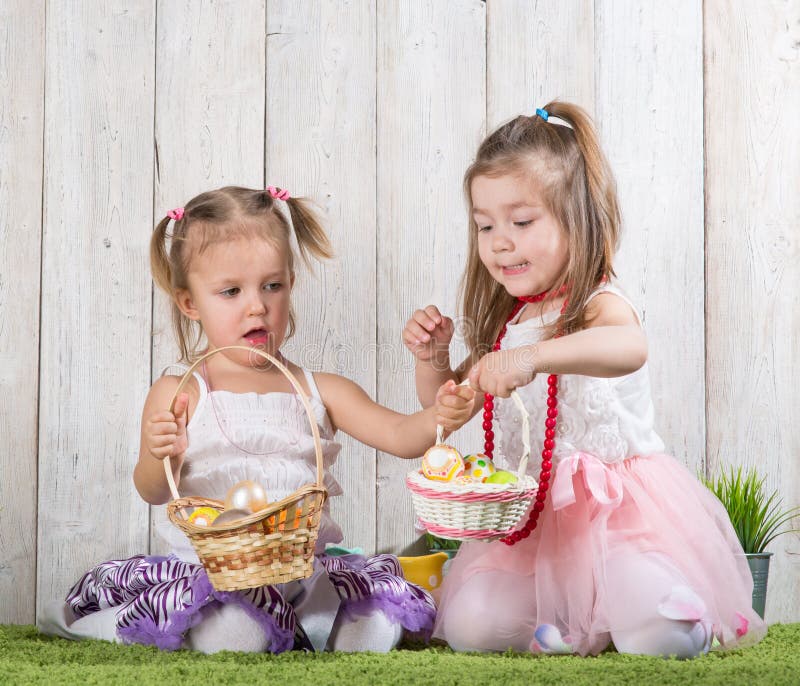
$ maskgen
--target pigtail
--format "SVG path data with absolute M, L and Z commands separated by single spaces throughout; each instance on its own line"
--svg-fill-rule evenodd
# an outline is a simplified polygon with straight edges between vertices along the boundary
M 172 272 L 166 244 L 167 238 L 167 228 L 171 219 L 165 216 L 156 226 L 151 237 L 150 246 L 150 259 L 152 276 L 158 287 L 171 296 L 173 291 L 172 280 Z
M 311 267 L 310 257 L 320 260 L 332 258 L 333 254 L 332 247 L 326 234 L 316 215 L 312 210 L 308 202 L 299 198 L 289 198 L 285 201 L 288 207 L 301 256 L 308 267 Z

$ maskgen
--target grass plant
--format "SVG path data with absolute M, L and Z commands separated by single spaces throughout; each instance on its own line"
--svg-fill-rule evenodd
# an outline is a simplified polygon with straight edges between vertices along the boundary
M 772 625 L 766 638 L 754 647 L 710 654 L 686 661 L 605 652 L 596 657 L 562 656 L 537 656 L 510 652 L 497 654 L 455 653 L 448 648 L 412 646 L 385 654 L 363 653 L 310 653 L 290 652 L 279 655 L 222 652 L 215 655 L 205 655 L 183 650 L 170 653 L 139 645 L 126 646 L 102 641 L 71 641 L 39 634 L 33 626 L 0 626 L 0 684 L 24 684 L 61 685 L 124 684 L 170 686 L 222 685 L 226 684 L 300 686 L 324 686 L 329 684 L 398 686 L 497 684 L 596 686 L 615 683 L 624 686 L 655 684 L 681 686 L 734 685 L 739 684 L 780 686 L 798 683 L 800 672 L 800 624 Z
M 762 553 L 772 540 L 781 535 L 799 531 L 786 526 L 795 517 L 800 515 L 800 506 L 787 509 L 782 508 L 782 500 L 777 491 L 768 492 L 765 485 L 766 477 L 760 477 L 754 468 L 747 469 L 731 466 L 727 471 L 723 471 L 709 479 L 703 478 L 703 482 L 718 498 L 726 509 L 743 549 L 746 554 L 755 554 Z

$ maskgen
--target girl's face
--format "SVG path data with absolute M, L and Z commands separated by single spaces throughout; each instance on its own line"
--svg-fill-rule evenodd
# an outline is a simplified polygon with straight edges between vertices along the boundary
M 261 238 L 241 238 L 210 245 L 203 252 L 192 255 L 187 276 L 189 289 L 177 292 L 178 307 L 190 318 L 201 322 L 211 348 L 233 345 L 256 347 L 272 355 L 279 349 L 285 337 L 289 319 L 290 299 L 293 277 L 289 269 L 286 251 L 288 246 L 281 247 Z
M 567 235 L 548 209 L 531 183 L 516 175 L 504 175 L 497 177 L 477 176 L 472 180 L 471 193 L 474 221 L 477 226 L 479 257 L 493 278 L 505 287 L 509 294 L 516 297 L 534 295 L 552 288 L 565 271 L 569 256 Z

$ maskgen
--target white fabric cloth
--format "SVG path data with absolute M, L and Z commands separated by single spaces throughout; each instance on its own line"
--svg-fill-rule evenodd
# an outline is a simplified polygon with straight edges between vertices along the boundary
M 646 363 L 642 368 L 631 374 L 615 378 L 601 378 L 578 375 L 560 375 L 558 390 L 558 414 L 553 461 L 554 469 L 560 460 L 581 451 L 593 454 L 605 462 L 617 462 L 635 455 L 646 455 L 664 452 L 664 443 L 653 428 L 654 409 L 651 397 L 648 367 Z M 516 389 L 529 414 L 532 454 L 527 471 L 537 478 L 547 409 L 547 373 L 539 373 L 529 385 Z M 511 400 L 496 398 L 495 404 L 499 434 L 497 438 L 496 461 L 506 469 L 516 470 L 523 450 L 521 436 L 519 411 Z M 518 323 L 524 308 L 515 321 L 509 323 L 500 348 L 504 350 L 538 342 L 545 326 L 555 321 L 559 315 L 558 310 Z M 632 308 L 641 323 L 638 312 L 629 299 L 619 287 L 609 284 L 600 287 L 591 295 L 590 299 L 602 293 L 613 293 L 624 299 Z
M 201 391 L 199 400 L 187 427 L 189 442 L 178 488 L 182 496 L 197 496 L 222 500 L 232 485 L 243 480 L 251 480 L 265 487 L 270 503 L 288 496 L 302 486 L 316 481 L 316 458 L 309 420 L 301 400 L 295 393 L 276 392 L 265 394 L 232 392 L 217 390 L 209 391 L 203 378 L 197 371 L 193 373 Z M 312 374 L 304 370 L 312 394 L 310 401 L 320 433 L 324 472 L 324 484 L 331 498 L 340 495 L 343 490 L 328 470 L 336 461 L 341 445 L 333 439 L 333 429 Z M 178 556 L 188 561 L 198 561 L 190 542 L 180 530 L 166 520 L 156 525 L 157 532 Z M 317 554 L 323 552 L 327 543 L 339 543 L 343 538 L 341 530 L 331 517 L 328 499 L 324 507 L 316 549 Z M 174 364 L 164 372 L 174 369 L 182 375 L 186 368 Z

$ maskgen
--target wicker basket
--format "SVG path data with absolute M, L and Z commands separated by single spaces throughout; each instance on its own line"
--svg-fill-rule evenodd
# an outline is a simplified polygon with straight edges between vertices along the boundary
M 173 477 L 169 459 L 163 462 L 173 499 L 167 506 L 168 518 L 189 538 L 215 589 L 222 591 L 236 590 L 286 582 L 310 576 L 313 570 L 314 550 L 327 491 L 323 485 L 323 471 L 322 450 L 318 427 L 308 399 L 292 373 L 276 359 L 262 351 L 241 346 L 228 346 L 211 351 L 196 361 L 187 371 L 177 387 L 170 405 L 172 411 L 175 401 L 194 371 L 204 360 L 221 351 L 241 349 L 264 358 L 282 372 L 292 384 L 302 402 L 311 424 L 316 456 L 316 483 L 306 485 L 280 501 L 271 504 L 266 508 L 239 520 L 218 526 L 198 526 L 188 521 L 187 509 L 206 506 L 225 511 L 221 501 L 200 497 L 180 497 Z
M 511 396 L 520 412 L 522 425 L 523 454 L 520 460 L 517 474 L 518 482 L 511 484 L 441 482 L 427 479 L 418 469 L 407 473 L 406 484 L 411 492 L 414 508 L 421 525 L 432 534 L 444 539 L 493 541 L 514 531 L 526 514 L 536 494 L 538 485 L 534 479 L 525 473 L 530 453 L 529 428 L 528 414 L 516 391 Z M 437 443 L 442 443 L 442 427 L 438 427 Z

